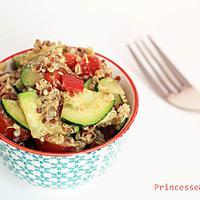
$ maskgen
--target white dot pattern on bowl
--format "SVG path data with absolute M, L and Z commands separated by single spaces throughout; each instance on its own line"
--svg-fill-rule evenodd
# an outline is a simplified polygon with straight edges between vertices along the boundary
M 81 185 L 87 182 L 96 176 L 100 175 L 112 164 L 116 157 L 120 149 L 124 136 L 123 136 L 111 144 L 96 151 L 88 153 L 69 156 L 56 157 L 54 156 L 43 156 L 34 154 L 17 149 L 1 141 L 0 142 L 0 146 L 1 156 L 5 165 L 11 170 L 13 174 L 26 181 L 34 185 L 45 187 L 57 188 L 70 187 Z

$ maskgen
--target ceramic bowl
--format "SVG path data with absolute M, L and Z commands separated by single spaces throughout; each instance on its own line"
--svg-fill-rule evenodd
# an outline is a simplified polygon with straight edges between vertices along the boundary
M 124 145 L 124 140 L 127 135 L 128 128 L 132 125 L 138 110 L 138 96 L 136 88 L 132 80 L 129 76 L 119 65 L 102 55 L 96 54 L 97 56 L 106 60 L 110 67 L 112 67 L 114 76 L 119 75 L 121 79 L 120 83 L 125 91 L 129 103 L 131 107 L 131 115 L 125 126 L 123 128 L 117 135 L 102 145 L 95 147 L 77 153 L 51 153 L 34 150 L 20 146 L 6 138 L 0 134 L 0 156 L 3 162 L 10 170 L 14 174 L 28 183 L 38 186 L 53 188 L 73 187 L 76 186 L 81 185 L 100 175 L 112 164 L 119 152 L 121 147 Z M 12 57 L 25 52 L 24 50 L 7 58 L 0 62 L 7 62 L 9 66 L 12 62 Z

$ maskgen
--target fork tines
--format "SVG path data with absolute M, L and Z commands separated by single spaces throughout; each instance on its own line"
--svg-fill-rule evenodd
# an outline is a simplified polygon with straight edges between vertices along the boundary
M 152 86 L 159 94 L 161 97 L 165 98 L 171 94 L 174 93 L 179 93 L 184 88 L 190 87 L 191 85 L 184 77 L 181 73 L 174 65 L 158 46 L 150 36 L 147 36 L 148 41 L 149 45 L 143 39 L 139 42 L 135 42 L 136 50 L 140 53 L 140 57 L 136 52 L 129 44 L 128 48 L 140 68 Z M 149 66 L 149 70 L 145 69 L 147 64 Z M 139 59 L 142 55 L 143 59 Z

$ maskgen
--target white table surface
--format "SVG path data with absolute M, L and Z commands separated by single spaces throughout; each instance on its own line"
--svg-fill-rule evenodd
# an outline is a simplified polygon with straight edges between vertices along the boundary
M 196 87 L 200 89 L 200 23 L 200 0 L 195 0 L 112 0 L 77 0 L 71 1 L 63 0 L 20 0 L 16 1 L 6 0 L 0 0 L 0 59 L 5 57 L 17 51 L 31 47 L 36 38 L 62 41 L 71 45 L 88 46 L 93 46 L 95 50 L 111 58 L 127 70 L 134 81 L 139 91 L 140 103 L 139 113 L 135 122 L 130 131 L 132 132 L 117 161 L 104 175 L 87 185 L 75 189 L 59 190 L 45 189 L 31 186 L 15 178 L 0 162 L 0 199 L 4 200 L 25 199 L 33 200 L 47 199 L 51 200 L 64 199 L 71 199 L 75 200 L 82 199 L 94 199 L 98 200 L 107 199 L 147 200 L 187 199 L 194 200 L 200 198 L 200 191 L 154 191 L 154 184 L 200 184 L 200 163 L 199 159 L 200 147 L 200 115 L 184 112 L 168 105 L 156 95 L 142 75 L 126 48 L 126 44 L 145 36 L 146 33 L 151 34 L 186 76 Z

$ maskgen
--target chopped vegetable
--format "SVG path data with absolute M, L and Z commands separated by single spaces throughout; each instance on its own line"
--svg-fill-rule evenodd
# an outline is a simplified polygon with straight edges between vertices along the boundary
M 90 84 L 91 86 L 92 80 L 90 77 L 84 84 L 84 88 L 89 89 Z
M 51 85 L 59 89 L 61 89 L 62 81 L 62 76 L 67 73 L 66 72 L 64 69 L 60 69 L 58 70 L 57 70 L 51 73 L 52 72 L 47 72 L 44 74 L 44 78 L 50 83 L 51 83 Z
M 84 85 L 84 81 L 81 79 L 76 77 L 76 76 L 66 73 L 66 74 L 62 76 L 62 90 L 70 92 L 83 92 Z
M 53 42 L 36 40 L 33 49 L 24 53 L 15 56 L 12 60 L 15 64 L 11 71 L 7 72 L 5 68 L 7 62 L 1 64 L 0 87 L 0 97 L 1 101 L 0 116 L 0 133 L 14 142 L 24 146 L 42 151 L 55 152 L 76 152 L 102 144 L 116 135 L 123 127 L 130 114 L 130 108 L 124 91 L 121 85 L 119 75 L 112 79 L 112 69 L 108 66 L 107 62 L 96 55 L 92 48 L 72 47 L 62 44 L 57 44 Z
M 66 63 L 68 66 L 70 68 L 74 70 L 75 66 L 77 63 L 76 59 L 76 55 L 69 53 L 65 53 L 64 55 L 66 59 Z
M 81 76 L 84 77 L 92 77 L 99 68 L 100 70 L 100 60 L 95 56 L 86 56 L 88 57 L 84 58 L 80 61 L 80 65 L 82 70 Z
M 33 68 L 32 70 L 31 66 L 28 65 L 24 67 L 20 77 L 22 84 L 27 87 L 33 87 L 36 83 L 36 82 L 42 78 L 43 78 L 43 75 L 41 73 L 33 71 Z
M 112 108 L 114 104 L 114 96 L 109 94 L 100 93 L 91 91 L 87 89 L 84 89 L 84 92 L 80 94 L 65 100 L 64 103 L 63 109 L 61 115 L 62 120 L 65 121 L 83 126 L 93 125 L 97 123 L 103 119 L 109 112 Z
M 8 116 L 9 117 L 14 120 L 17 124 L 23 128 L 27 129 L 28 131 L 29 129 L 29 127 L 27 123 L 26 119 L 22 110 L 17 101 L 13 100 L 6 99 L 2 99 L 1 102 L 3 110 L 5 111 Z
M 18 79 L 14 85 L 13 86 L 13 87 L 17 93 L 23 92 L 21 91 L 24 89 L 24 85 L 22 83 L 20 79 Z

